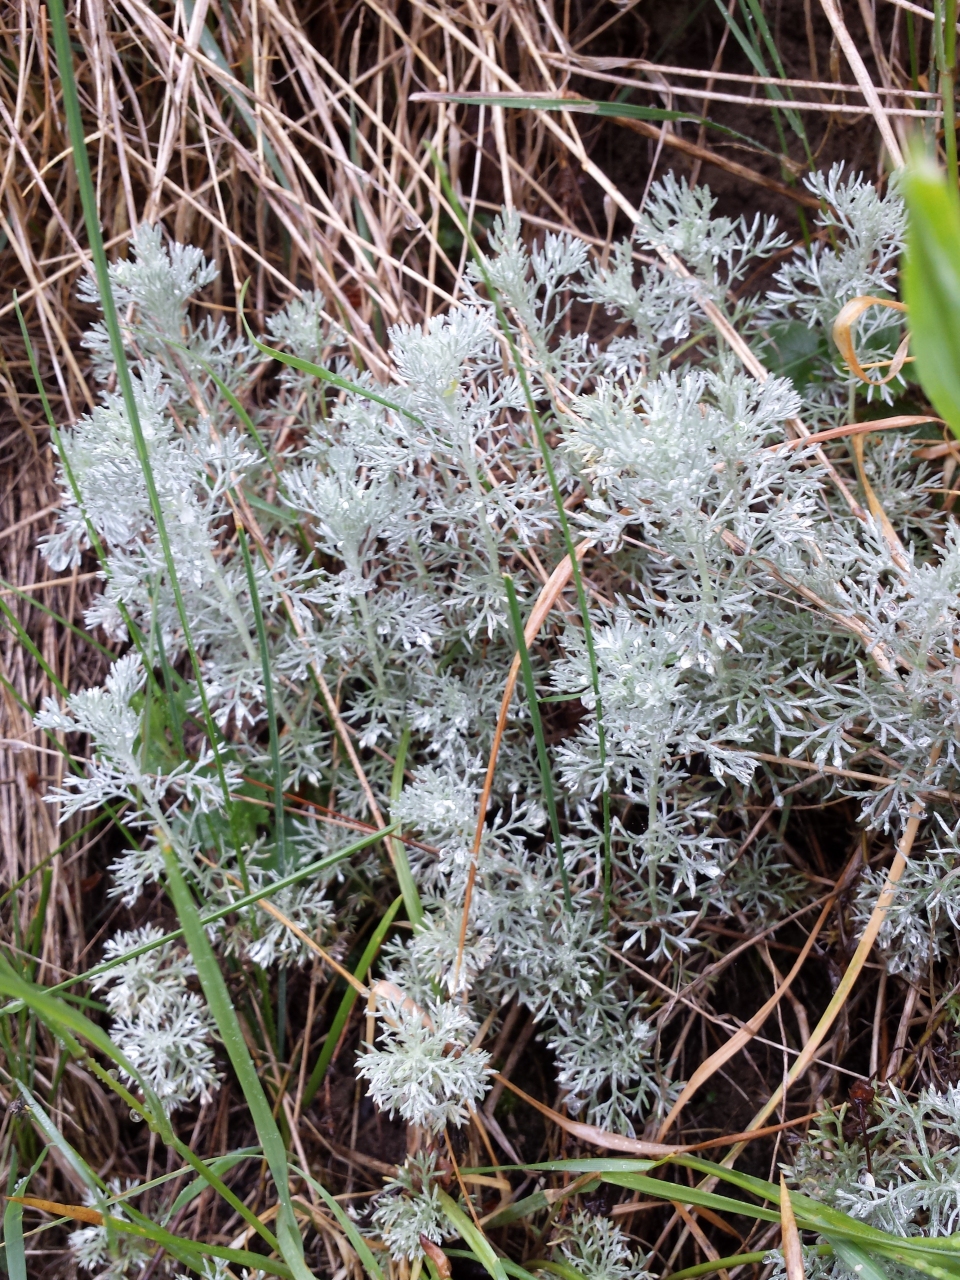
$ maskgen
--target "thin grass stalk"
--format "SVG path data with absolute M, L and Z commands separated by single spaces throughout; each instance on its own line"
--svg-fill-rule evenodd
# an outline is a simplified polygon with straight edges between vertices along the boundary
M 323 1082 L 345 1026 L 356 1001 L 358 993 L 355 987 L 348 985 L 328 1031 L 322 1048 L 305 1087 L 301 1107 L 303 1111 L 310 1106 Z M 363 952 L 353 977 L 360 983 L 364 983 L 384 939 L 404 899 L 401 894 L 390 906 L 375 930 Z
M 100 226 L 97 200 L 93 186 L 73 68 L 72 53 L 63 0 L 51 0 L 50 8 L 57 59 L 60 71 L 65 113 L 73 150 L 73 159 L 100 296 L 104 322 L 110 341 L 118 382 L 143 474 L 149 502 L 190 660 L 196 681 L 204 719 L 227 813 L 232 807 L 219 747 L 219 737 L 209 707 L 198 654 L 194 645 L 147 445 L 144 436 L 116 308 Z
M 214 1017 L 222 1040 L 238 1079 L 273 1179 L 279 1203 L 277 1235 L 281 1252 L 296 1280 L 315 1280 L 304 1260 L 302 1240 L 297 1225 L 289 1189 L 287 1155 L 285 1147 L 248 1049 L 230 995 L 192 895 L 183 876 L 177 856 L 170 844 L 165 841 L 162 846 L 168 886 L 208 1004 Z
M 281 890 L 296 884 L 312 875 L 318 875 L 382 839 L 384 832 L 377 830 L 332 855 L 298 869 L 287 876 L 237 899 L 225 906 L 201 915 L 200 922 L 204 929 L 229 915 L 242 910 L 272 896 Z M 184 937 L 184 930 L 182 926 L 159 937 L 47 989 L 49 994 L 56 994 L 91 978 L 108 972 L 122 964 Z M 0 1007 L 0 1016 L 17 1012 L 19 1007 L 9 1006 Z M 386 829 L 389 835 L 396 828 L 392 826 Z
M 935 8 L 942 9 L 942 25 L 937 33 L 937 49 L 940 77 L 940 88 L 943 108 L 944 146 L 948 178 L 954 191 L 960 186 L 960 171 L 958 167 L 956 108 L 957 10 L 957 0 L 937 0 Z
M 503 577 L 511 622 L 520 663 L 537 751 L 541 782 L 545 802 L 547 807 L 562 886 L 565 907 L 569 911 L 573 910 L 568 874 L 565 862 L 550 762 L 547 751 L 530 657 L 524 636 L 524 629 L 512 577 L 506 573 Z
M 524 363 L 516 344 L 497 289 L 487 269 L 485 260 L 472 233 L 461 205 L 450 184 L 446 168 L 437 162 L 446 198 L 459 223 L 497 314 L 498 320 L 513 359 L 514 367 L 521 385 L 547 475 L 559 521 L 576 591 L 590 670 L 597 728 L 599 767 L 601 775 L 604 855 L 603 868 L 604 926 L 608 923 L 610 911 L 611 882 L 611 842 L 609 784 L 606 772 L 606 742 L 598 665 L 588 602 L 576 548 L 541 417 L 531 390 Z
M 405 847 L 401 840 L 391 836 L 393 860 L 398 882 L 409 920 L 415 930 L 424 927 L 425 915 L 417 886 L 410 867 Z M 405 766 L 411 735 L 409 725 L 403 729 L 397 751 L 391 781 L 390 796 L 391 812 L 399 801 L 403 788 Z

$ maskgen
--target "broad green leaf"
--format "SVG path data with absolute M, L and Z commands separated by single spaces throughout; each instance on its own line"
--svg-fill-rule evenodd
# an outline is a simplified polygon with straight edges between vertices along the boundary
M 442 1208 L 450 1223 L 472 1250 L 493 1280 L 506 1280 L 507 1274 L 503 1261 L 495 1252 L 483 1232 L 478 1229 L 470 1218 L 447 1193 L 440 1191 L 439 1197 Z
M 844 1240 L 825 1237 L 837 1256 L 841 1259 L 846 1266 L 858 1276 L 859 1280 L 889 1280 L 888 1274 L 878 1262 L 871 1255 L 861 1248 Z
M 956 191 L 949 188 L 945 178 L 930 157 L 915 157 L 908 169 L 903 188 L 909 215 L 906 260 L 903 275 L 903 295 L 907 304 L 912 353 L 923 390 L 956 436 L 960 437 L 960 200 Z
M 7 1272 L 9 1280 L 27 1280 L 22 1222 L 23 1205 L 12 1200 L 7 1200 L 3 1216 L 3 1239 Z M 16 1193 L 20 1193 L 19 1186 Z

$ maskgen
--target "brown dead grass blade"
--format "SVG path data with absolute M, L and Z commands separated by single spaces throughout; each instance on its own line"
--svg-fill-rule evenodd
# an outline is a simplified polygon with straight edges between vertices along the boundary
M 472 850 L 472 859 L 465 888 L 457 955 L 454 975 L 453 990 L 459 989 L 462 966 L 478 860 L 499 752 L 520 668 L 520 656 L 517 652 L 508 671 L 480 798 Z M 524 640 L 528 647 L 533 644 L 547 616 L 571 580 L 573 570 L 571 557 L 567 554 L 559 563 L 541 590 L 524 628 Z M 591 544 L 591 539 L 584 539 L 574 548 L 578 561 L 582 559 Z
M 751 1018 L 722 1046 L 700 1064 L 680 1093 L 658 1132 L 658 1141 L 662 1141 L 694 1094 L 728 1061 L 738 1053 L 762 1028 L 767 1019 L 788 992 L 803 966 L 835 904 L 843 883 L 843 877 L 840 884 L 825 904 L 790 972 L 769 998 Z
M 787 1189 L 785 1176 L 781 1171 L 780 1180 L 780 1201 L 782 1248 L 786 1270 L 787 1280 L 805 1280 L 805 1271 L 801 1240 L 791 1200 Z
M 65 1217 L 92 1225 L 103 1226 L 104 1216 L 98 1211 L 85 1206 L 70 1205 L 31 1196 L 7 1196 L 5 1199 L 60 1217 Z

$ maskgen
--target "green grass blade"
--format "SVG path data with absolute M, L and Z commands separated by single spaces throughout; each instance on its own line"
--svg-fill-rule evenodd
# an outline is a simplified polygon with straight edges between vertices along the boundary
M 163 1226 L 199 1195 L 209 1183 L 199 1174 L 195 1179 L 182 1189 L 164 1215 Z M 219 1177 L 246 1159 L 259 1158 L 262 1154 L 258 1146 L 245 1151 L 235 1152 L 204 1162 L 213 1173 Z M 172 1174 L 156 1180 L 158 1183 L 179 1174 Z
M 537 1259 L 531 1261 L 530 1265 L 537 1271 L 543 1271 L 561 1277 L 561 1280 L 586 1280 L 584 1273 L 566 1261 Z
M 753 1253 L 743 1253 L 698 1264 L 670 1274 L 664 1280 L 694 1280 L 721 1270 L 726 1270 L 735 1266 L 748 1266 L 760 1263 L 767 1257 L 770 1249 Z
M 69 695 L 68 691 L 24 628 L 20 621 L 1 598 L 0 600 L 0 613 L 7 621 L 18 640 L 34 659 L 59 693 L 66 700 Z M 66 753 L 65 748 L 60 748 Z
M 664 1161 L 655 1159 L 635 1159 L 620 1157 L 593 1157 L 589 1158 L 558 1160 L 517 1165 L 513 1166 L 505 1165 L 462 1169 L 463 1173 L 479 1173 L 494 1174 L 501 1170 L 514 1170 L 526 1172 L 557 1172 L 577 1174 L 594 1173 L 598 1175 L 609 1172 L 616 1173 L 644 1173 L 661 1166 Z
M 450 181 L 448 172 L 430 148 L 440 179 L 445 198 L 459 223 L 475 263 L 494 306 L 499 324 L 510 351 L 516 373 L 519 380 L 553 497 L 565 549 L 569 557 L 581 618 L 595 704 L 595 715 L 598 739 L 598 763 L 601 777 L 604 857 L 604 926 L 609 920 L 611 888 L 611 832 L 609 783 L 606 766 L 606 741 L 603 707 L 595 645 L 586 592 L 567 513 L 554 466 L 552 452 L 546 438 L 544 427 L 519 350 L 514 339 L 500 296 L 487 268 L 486 261 L 472 232 L 469 222 Z
M 412 874 L 404 844 L 400 839 L 393 837 L 390 841 L 395 871 L 409 920 L 415 929 L 422 927 L 424 920 L 424 913 L 417 886 Z M 397 750 L 391 781 L 390 799 L 391 809 L 399 800 L 403 787 L 404 770 L 411 734 L 408 726 L 403 731 Z
M 251 329 L 242 310 L 243 298 L 246 288 L 245 284 L 238 303 L 242 320 L 249 340 L 262 354 L 274 359 L 287 366 L 312 375 L 338 388 L 361 396 L 406 417 L 422 427 L 423 422 L 418 416 L 389 399 L 310 361 L 294 356 L 267 345 L 258 340 Z
M 290 182 L 269 139 L 264 134 L 249 106 L 242 88 L 214 35 L 204 22 L 200 36 L 200 47 L 204 53 L 238 88 L 226 87 L 226 91 L 241 118 L 255 141 L 259 141 L 262 146 L 264 156 L 280 186 L 289 191 Z M 195 0 L 184 0 L 185 28 L 189 28 L 192 21 Z
M 838 1242 L 945 1280 L 950 1277 L 960 1280 L 960 1251 L 948 1240 L 897 1236 L 873 1227 L 798 1192 L 789 1192 L 799 1228 L 817 1232 L 835 1247 Z M 602 1171 L 603 1181 L 665 1200 L 672 1200 L 772 1222 L 780 1222 L 779 1210 L 677 1184 L 630 1171 L 630 1166 L 651 1168 L 652 1161 L 600 1160 L 550 1162 L 546 1165 L 523 1167 L 583 1172 Z M 694 1156 L 678 1156 L 659 1163 L 664 1165 L 679 1165 L 728 1182 L 772 1205 L 780 1206 L 780 1189 L 776 1184 Z
M 352 986 L 348 986 L 332 1022 L 318 1058 L 305 1087 L 302 1103 L 304 1109 L 310 1106 L 325 1076 L 340 1036 L 359 994 Z M 402 895 L 391 904 L 369 941 L 362 954 L 354 975 L 360 983 L 364 981 L 403 900 Z
M 282 1255 L 298 1280 L 314 1280 L 304 1261 L 301 1241 L 289 1192 L 286 1151 L 276 1122 L 249 1052 L 225 981 L 201 920 L 199 911 L 184 878 L 178 859 L 169 844 L 163 844 L 163 853 L 168 887 L 209 1007 L 241 1088 L 274 1182 L 280 1208 L 277 1218 L 277 1235 Z
M 105 1213 L 104 1224 L 120 1234 L 133 1235 L 159 1244 L 172 1256 L 192 1267 L 199 1272 L 202 1268 L 202 1259 L 206 1256 L 219 1258 L 236 1265 L 261 1270 L 288 1280 L 293 1280 L 296 1274 L 292 1266 L 261 1254 L 192 1240 L 174 1234 L 142 1217 L 135 1221 L 128 1221 Z
M 180 1156 L 190 1164 L 265 1241 L 272 1250 L 281 1251 L 277 1239 L 239 1198 L 226 1187 L 213 1168 L 203 1162 L 174 1133 L 162 1105 L 151 1087 L 104 1031 L 78 1011 L 36 986 L 7 972 L 5 961 L 0 967 L 0 990 L 8 994 L 19 992 L 21 999 L 34 1010 L 39 1018 L 64 1041 L 71 1052 L 79 1056 L 80 1050 L 75 1037 L 80 1036 L 121 1067 L 125 1073 L 137 1082 L 146 1100 L 146 1106 L 142 1105 L 108 1072 L 92 1059 L 88 1059 L 88 1067 L 109 1088 L 119 1095 L 130 1109 L 140 1114 Z M 99 1198 L 102 1184 L 76 1153 L 72 1153 L 71 1163 Z M 41 1127 L 62 1152 L 70 1151 L 69 1145 L 47 1120 Z M 140 1226 L 149 1225 L 149 1220 L 130 1207 L 130 1215 Z M 40 1113 L 26 1086 L 19 1084 L 22 1091 L 39 1117 Z
M 903 296 L 907 304 L 912 353 L 920 383 L 939 415 L 947 422 L 955 436 L 960 437 L 960 200 L 930 157 L 915 155 L 910 163 L 903 186 L 909 215 L 906 259 L 903 274 Z
M 106 815 L 102 814 L 97 815 L 71 835 L 30 869 L 5 891 L 0 896 L 0 907 L 4 903 L 39 872 L 45 869 L 52 860 L 70 846 L 73 842 L 81 837 L 98 824 L 103 821 Z
M 724 1165 L 693 1155 L 669 1157 L 669 1163 L 693 1169 L 708 1176 L 714 1176 L 760 1198 L 779 1204 L 780 1188 L 776 1183 L 750 1175 Z
M 520 663 L 535 740 L 542 786 L 551 826 L 566 909 L 571 912 L 573 907 L 564 855 L 550 762 L 545 741 L 530 657 L 524 635 L 524 629 L 512 577 L 504 574 L 504 580 L 514 637 L 520 658 Z
M 782 79 L 787 79 L 787 74 L 775 40 L 762 9 L 756 0 L 746 0 L 753 21 L 770 55 L 777 75 Z M 809 166 L 814 167 L 814 158 L 812 154 L 801 114 L 784 107 L 784 114 L 804 148 Z M 777 87 L 767 85 L 765 88 L 770 99 L 788 100 L 793 97 L 792 90 L 788 88 L 782 93 Z
M 609 1173 L 602 1176 L 603 1180 L 612 1185 L 642 1192 L 656 1198 L 705 1207 L 721 1213 L 734 1213 L 767 1221 L 780 1222 L 780 1215 L 778 1211 L 696 1188 L 691 1188 L 639 1174 Z
M 286 819 L 284 805 L 283 773 L 280 759 L 278 726 L 266 631 L 257 585 L 244 528 L 238 523 L 237 535 L 244 564 L 253 611 L 264 684 L 264 701 L 267 718 L 272 771 L 274 780 L 274 826 L 277 867 L 282 877 L 287 871 L 286 838 Z M 278 1059 L 283 1060 L 287 1013 L 287 971 L 283 966 L 279 974 L 277 988 L 276 1042 Z
M 83 1012 L 15 973 L 7 961 L 0 955 L 0 993 L 20 1000 L 61 1040 L 73 1056 L 85 1057 L 79 1041 L 84 1040 L 118 1066 L 140 1089 L 144 1100 L 142 1104 L 94 1059 L 87 1058 L 90 1069 L 150 1125 L 169 1146 L 174 1143 L 174 1137 L 168 1116 L 150 1084 L 100 1026 L 90 1020 Z M 83 1179 L 96 1191 L 100 1184 L 98 1179 L 91 1180 L 89 1169 Z M 18 1081 L 21 1091 L 29 1097 L 27 1086 Z M 57 1145 L 62 1146 L 62 1136 Z M 77 1169 L 76 1161 L 71 1161 Z
M 888 1274 L 880 1264 L 866 1251 L 843 1240 L 825 1237 L 835 1253 L 848 1268 L 861 1280 L 889 1280 Z
M 196 1195 L 206 1186 L 210 1186 L 266 1243 L 272 1251 L 280 1252 L 279 1241 L 257 1216 L 223 1181 L 220 1175 L 240 1159 L 248 1158 L 244 1155 L 223 1157 L 221 1161 L 203 1161 L 180 1139 L 174 1136 L 173 1146 L 182 1159 L 195 1170 L 198 1176 L 193 1185 L 197 1185 Z
M 368 835 L 337 852 L 297 870 L 289 875 L 201 917 L 201 923 L 204 928 L 228 915 L 252 905 L 307 877 L 324 871 L 383 838 L 384 830 L 389 834 L 396 829 L 395 824 Z M 46 989 L 48 995 L 53 995 L 108 971 L 128 961 L 184 936 L 182 928 L 167 933 L 143 945 Z M 0 1015 L 17 1013 L 21 1007 L 17 1004 L 0 1008 Z
M 8 1199 L 3 1214 L 3 1242 L 8 1280 L 27 1280 L 27 1275 L 22 1223 L 23 1205 Z M 16 1194 L 20 1194 L 19 1187 Z
M 506 1280 L 507 1274 L 502 1260 L 495 1252 L 483 1232 L 477 1228 L 471 1219 L 448 1194 L 440 1190 L 438 1196 L 445 1215 L 452 1226 L 471 1249 L 493 1280 Z
M 107 579 L 111 579 L 110 565 L 98 535 L 87 513 L 82 494 L 71 466 L 68 453 L 63 443 L 44 387 L 32 342 L 15 293 L 14 305 L 35 384 L 40 397 L 56 453 L 60 461 L 71 492 L 82 516 L 90 544 L 94 551 L 101 569 Z M 152 664 L 148 659 L 143 637 L 122 599 L 117 599 L 117 606 L 130 635 L 140 654 L 150 682 L 155 683 Z M 62 625 L 66 626 L 99 649 L 114 661 L 116 656 L 93 638 L 62 619 L 37 601 L 31 601 L 33 606 L 49 613 Z M 167 669 L 164 658 L 164 674 L 167 678 Z M 8 584 L 11 589 L 16 591 L 12 584 Z
M 150 508 L 195 680 L 205 725 L 223 794 L 225 810 L 229 813 L 231 808 L 228 786 L 219 749 L 220 737 L 210 712 L 198 654 L 193 640 L 146 440 L 144 436 L 109 274 L 109 269 L 100 225 L 98 205 L 91 174 L 73 65 L 73 56 L 63 0 L 51 0 L 49 9 L 64 107 L 85 224 L 100 295 L 104 323 L 115 365 L 118 385 L 129 423 L 136 453 L 142 470 Z
M 207 360 L 180 344 L 176 344 L 178 349 L 189 354 L 191 358 L 201 365 L 213 381 L 228 404 L 256 444 L 264 460 L 270 468 L 278 484 L 282 487 L 281 476 L 260 433 L 256 427 L 251 417 L 235 394 L 219 376 L 214 368 Z
M 589 1182 L 572 1184 L 548 1200 L 543 1190 L 538 1190 L 531 1195 L 515 1202 L 493 1216 L 486 1219 L 485 1224 L 488 1229 L 497 1229 L 546 1209 L 551 1209 L 560 1204 L 570 1195 L 581 1195 L 596 1189 L 602 1179 L 599 1177 Z
M 0 575 L 0 589 L 15 595 L 53 620 L 62 628 L 69 631 L 84 642 L 95 648 L 112 662 L 116 661 L 118 655 L 95 639 L 90 633 L 70 622 L 55 611 L 44 604 L 31 593 L 23 590 Z
M 278 868 L 282 877 L 286 873 L 286 843 L 283 778 L 280 758 L 278 724 L 274 699 L 272 678 L 266 632 L 254 570 L 244 529 L 238 524 L 237 535 L 248 583 L 261 659 L 264 688 L 264 703 L 267 717 L 272 769 L 274 774 L 275 834 Z
M 325 1187 L 308 1173 L 292 1165 L 292 1170 L 304 1178 L 324 1201 L 337 1220 L 358 1256 L 363 1266 L 372 1280 L 384 1280 L 383 1273 L 368 1244 L 346 1212 Z
M 499 1260 L 508 1277 L 513 1277 L 517 1280 L 535 1280 L 534 1275 L 524 1267 L 505 1258 L 500 1258 Z M 465 1250 L 445 1248 L 444 1253 L 451 1258 L 462 1258 L 470 1260 L 479 1265 L 483 1265 L 480 1258 L 472 1250 Z
M 559 111 L 580 113 L 615 119 L 632 119 L 651 122 L 662 121 L 680 121 L 699 125 L 713 130 L 778 159 L 778 155 L 759 141 L 706 117 L 690 112 L 651 107 L 615 100 L 579 98 L 554 98 L 511 93 L 497 94 L 468 94 L 445 93 L 428 95 L 430 99 L 472 106 L 482 105 L 529 110 Z
M 57 455 L 60 460 L 75 500 L 83 517 L 90 543 L 94 550 L 101 568 L 108 573 L 107 560 L 97 533 L 87 515 L 80 491 L 66 452 L 63 447 L 58 428 L 40 373 L 32 341 L 23 316 L 16 293 L 14 293 L 14 305 L 32 373 L 35 382 Z
M 48 1144 L 56 1148 L 63 1160 L 73 1171 L 82 1184 L 87 1187 L 101 1211 L 105 1209 L 104 1191 L 106 1186 L 86 1162 L 64 1137 L 50 1119 L 45 1110 L 22 1081 L 18 1080 L 17 1085 L 20 1094 L 26 1101 L 32 1120 L 42 1132 Z

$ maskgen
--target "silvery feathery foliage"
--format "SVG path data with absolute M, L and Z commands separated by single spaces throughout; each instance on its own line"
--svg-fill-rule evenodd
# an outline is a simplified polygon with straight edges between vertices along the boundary
M 120 963 L 90 980 L 93 990 L 106 989 L 105 1002 L 112 1016 L 111 1034 L 115 1043 L 152 1087 L 169 1111 L 192 1100 L 208 1101 L 219 1082 L 212 1045 L 213 1023 L 203 999 L 186 984 L 196 973 L 191 961 L 168 942 L 160 947 Z M 136 930 L 116 934 L 104 947 L 104 961 L 116 960 L 162 936 L 160 928 L 148 925 Z
M 775 286 L 766 299 L 762 315 L 775 331 L 774 339 L 794 361 L 793 371 L 805 385 L 805 399 L 810 411 L 839 420 L 849 401 L 849 374 L 842 369 L 827 335 L 842 306 L 856 296 L 895 298 L 898 262 L 906 234 L 906 214 L 894 180 L 884 197 L 861 176 L 844 177 L 843 165 L 835 164 L 828 173 L 809 174 L 804 183 L 824 204 L 815 221 L 830 236 L 795 254 L 774 274 Z M 858 347 L 869 350 L 873 361 L 891 358 L 900 336 L 889 309 L 874 307 L 858 319 Z M 893 391 L 904 388 L 901 379 L 879 389 L 883 399 L 889 402 Z M 805 326 L 810 340 L 805 341 L 801 326 Z
M 357 1073 L 368 1082 L 370 1095 L 381 1109 L 439 1134 L 448 1123 L 459 1127 L 469 1118 L 469 1108 L 483 1098 L 487 1085 L 489 1055 L 484 1050 L 470 1046 L 470 1037 L 476 1028 L 466 1011 L 457 1003 L 436 1004 L 428 1011 L 410 1007 L 410 1002 L 387 1001 L 380 1020 L 381 1027 L 378 1047 L 371 1046 L 359 1059 Z
M 196 812 L 206 813 L 220 805 L 223 796 L 212 768 L 212 750 L 205 746 L 196 759 L 175 763 L 169 771 L 156 774 L 144 766 L 142 712 L 134 706 L 147 678 L 135 652 L 130 652 L 113 664 L 103 686 L 70 695 L 65 712 L 60 710 L 53 699 L 47 699 L 34 721 L 39 728 L 88 734 L 96 744 L 96 754 L 86 776 L 73 775 L 55 794 L 66 816 L 82 809 L 92 809 L 108 800 L 127 799 L 135 806 L 133 822 L 163 821 L 163 801 L 172 796 L 174 805 L 187 804 Z M 228 784 L 240 782 L 237 766 L 231 765 L 228 774 Z
M 437 1183 L 441 1175 L 437 1170 L 436 1157 L 429 1152 L 409 1157 L 395 1178 L 387 1181 L 383 1193 L 377 1197 L 370 1224 L 396 1261 L 422 1259 L 424 1255 L 421 1236 L 436 1244 L 441 1244 L 448 1229 L 438 1193 Z
M 652 188 L 643 221 L 603 264 L 579 237 L 546 235 L 529 245 L 514 214 L 490 230 L 488 265 L 552 442 L 556 475 L 583 559 L 605 734 L 603 762 L 590 656 L 572 590 L 556 602 L 533 649 L 572 894 L 566 909 L 523 695 L 510 706 L 479 846 L 469 917 L 462 921 L 483 780 L 513 647 L 501 574 L 512 572 L 525 613 L 567 550 L 518 374 L 506 359 L 498 317 L 475 271 L 462 304 L 422 326 L 397 326 L 388 334 L 395 381 L 387 388 L 351 364 L 350 348 L 318 294 L 303 294 L 269 323 L 271 339 L 351 380 L 359 390 L 339 392 L 287 367 L 250 433 L 220 388 L 246 401 L 257 352 L 222 326 L 192 323 L 189 300 L 211 275 L 199 254 L 142 229 L 112 278 L 123 308 L 142 423 L 207 702 L 223 737 L 224 795 L 130 426 L 107 381 L 98 407 L 62 434 L 64 515 L 45 552 L 56 567 L 75 563 L 94 533 L 105 548 L 104 585 L 88 620 L 139 646 L 115 663 L 105 684 L 40 712 L 44 728 L 91 737 L 93 762 L 59 797 L 66 811 L 116 798 L 145 829 L 141 848 L 117 858 L 113 889 L 130 901 L 162 872 L 161 841 L 208 904 L 225 906 L 281 872 L 276 823 L 262 800 L 273 779 L 257 618 L 265 628 L 284 789 L 318 810 L 289 816 L 284 839 L 287 872 L 345 847 L 353 832 L 324 819 L 368 820 L 367 801 L 315 692 L 316 672 L 334 689 L 375 797 L 386 810 L 396 744 L 410 730 L 405 785 L 392 813 L 419 841 L 408 851 L 426 922 L 385 947 L 385 975 L 427 1018 L 398 1001 L 359 1067 L 379 1105 L 427 1128 L 460 1123 L 488 1089 L 488 1064 L 470 1029 L 518 1000 L 552 1051 L 569 1106 L 589 1121 L 634 1134 L 663 1114 L 679 1086 L 658 1061 L 664 1024 L 621 961 L 651 962 L 679 989 L 702 922 L 732 917 L 745 929 L 811 901 L 814 888 L 792 868 L 776 824 L 743 843 L 763 808 L 786 816 L 796 784 L 809 804 L 852 799 L 866 828 L 896 838 L 915 799 L 934 797 L 883 941 L 925 936 L 931 957 L 957 954 L 953 922 L 954 819 L 936 797 L 957 792 L 955 648 L 960 642 L 960 546 L 953 517 L 933 503 L 938 481 L 896 431 L 868 441 L 865 466 L 897 535 L 847 507 L 822 456 L 788 441 L 797 414 L 813 429 L 830 426 L 865 399 L 835 366 L 828 330 L 843 300 L 863 291 L 891 294 L 904 220 L 899 197 L 835 170 L 816 179 L 831 237 L 793 255 L 769 292 L 750 292 L 750 277 L 783 243 L 771 223 L 716 219 L 710 194 L 670 178 Z M 327 945 L 346 931 L 362 894 L 386 898 L 387 863 L 371 848 L 349 867 L 350 882 L 306 880 L 277 900 L 284 914 Z M 249 907 L 241 919 L 209 930 L 217 946 L 262 965 L 301 963 L 305 950 L 271 916 Z M 707 297 L 727 313 L 774 370 L 762 383 L 746 375 L 707 325 L 700 303 Z M 576 329 L 574 304 L 605 308 L 620 335 L 606 344 Z M 234 535 L 241 516 L 251 531 L 253 592 Z M 648 256 L 663 245 L 687 264 L 683 279 Z M 858 891 L 868 912 L 880 882 L 865 876 Z M 601 810 L 605 791 L 611 804 L 609 862 Z M 90 340 L 108 374 L 102 333 Z M 837 451 L 845 484 L 858 480 Z
M 846 1108 L 820 1120 L 798 1152 L 793 1170 L 784 1169 L 798 1190 L 893 1235 L 937 1237 L 955 1234 L 960 1224 L 960 1160 L 956 1151 L 960 1130 L 960 1089 L 953 1085 L 943 1092 L 926 1088 L 914 1101 L 889 1084 L 885 1093 L 877 1093 L 868 1125 L 873 1173 L 868 1173 L 858 1124 L 855 1138 L 844 1138 Z M 806 1275 L 815 1279 L 853 1280 L 856 1273 L 836 1257 L 819 1257 L 813 1249 L 805 1251 Z M 782 1254 L 770 1254 L 775 1280 L 786 1276 Z M 895 1264 L 885 1264 L 891 1275 L 910 1276 L 918 1273 Z
M 223 1259 L 207 1257 L 201 1261 L 201 1270 L 197 1274 L 201 1275 L 201 1280 L 232 1280 L 236 1275 L 240 1275 L 243 1280 L 265 1280 L 267 1273 L 259 1270 L 251 1270 L 247 1268 L 239 1269 L 230 1265 Z M 182 1273 L 177 1273 L 176 1280 L 193 1280 L 193 1277 Z
M 831 323 L 844 304 L 857 295 L 895 296 L 896 273 L 906 231 L 906 213 L 894 185 L 883 198 L 862 176 L 844 179 L 843 166 L 836 163 L 827 174 L 813 172 L 804 183 L 823 203 L 824 208 L 817 216 L 817 225 L 837 232 L 833 242 L 820 240 L 807 251 L 799 252 L 775 274 L 778 289 L 768 295 L 769 306 L 782 306 L 807 323 Z
M 572 1216 L 563 1233 L 562 1253 L 585 1280 L 626 1280 L 630 1277 L 646 1280 L 650 1273 L 639 1268 L 636 1257 L 630 1248 L 629 1239 L 618 1225 L 607 1219 L 578 1210 Z
M 154 1252 L 150 1242 L 132 1233 L 111 1231 L 104 1225 L 89 1225 L 72 1230 L 68 1236 L 70 1248 L 78 1266 L 88 1272 L 96 1272 L 97 1280 L 122 1280 L 139 1274 Z M 134 1184 L 123 1187 L 118 1179 L 110 1179 L 109 1188 L 114 1196 L 119 1196 L 125 1191 L 129 1191 Z M 127 1220 L 121 1202 L 111 1204 L 111 1216 Z M 87 1205 L 94 1207 L 93 1195 L 88 1192 L 85 1197 Z
M 950 825 L 940 813 L 934 815 L 928 857 L 909 861 L 899 882 L 878 939 L 889 973 L 902 973 L 913 983 L 929 973 L 931 964 L 955 953 L 957 933 L 960 923 L 960 825 Z M 858 889 L 855 911 L 860 920 L 864 919 L 883 886 L 883 874 L 868 868 Z

